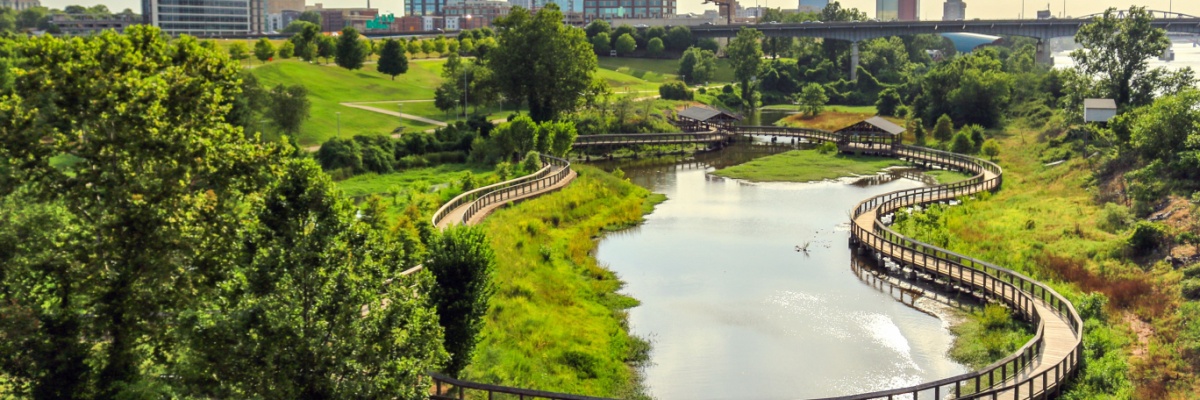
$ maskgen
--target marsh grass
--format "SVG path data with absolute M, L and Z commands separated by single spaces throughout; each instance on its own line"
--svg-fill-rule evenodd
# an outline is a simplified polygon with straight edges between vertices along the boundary
M 893 158 L 839 154 L 821 154 L 815 150 L 796 150 L 755 159 L 749 162 L 726 168 L 713 172 L 714 175 L 758 182 L 784 181 L 797 182 L 817 181 L 842 177 L 872 174 L 892 166 L 905 165 L 903 161 Z

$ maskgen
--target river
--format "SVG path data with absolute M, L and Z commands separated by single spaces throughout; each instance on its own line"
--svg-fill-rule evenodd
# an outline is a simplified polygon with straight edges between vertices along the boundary
M 848 212 L 856 203 L 875 194 L 921 186 L 921 182 L 899 179 L 880 184 L 853 184 L 848 180 L 802 183 L 749 183 L 712 176 L 706 172 L 757 157 L 752 148 L 740 145 L 695 164 L 677 164 L 648 161 L 617 163 L 633 182 L 669 197 L 638 227 L 609 235 L 600 242 L 596 257 L 628 283 L 623 290 L 643 303 L 629 312 L 632 332 L 652 340 L 651 364 L 643 370 L 649 393 L 658 399 L 790 399 L 842 395 L 899 387 L 956 375 L 968 369 L 945 356 L 952 339 L 944 321 L 895 300 L 887 293 L 865 284 L 851 271 Z M 808 254 L 795 248 L 808 242 Z

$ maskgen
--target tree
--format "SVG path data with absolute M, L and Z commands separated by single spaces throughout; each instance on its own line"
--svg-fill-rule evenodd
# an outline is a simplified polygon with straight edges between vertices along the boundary
M 431 40 L 421 40 L 420 43 L 421 52 L 427 55 L 431 54 L 435 51 L 435 46 Z
M 750 81 L 758 74 L 762 61 L 763 53 L 759 44 L 762 34 L 756 30 L 744 27 L 739 30 L 736 38 L 732 40 L 726 49 L 726 54 L 742 89 L 741 98 L 748 103 L 746 108 L 755 108 L 752 99 L 753 88 Z
M 971 139 L 967 132 L 961 130 L 952 137 L 950 150 L 953 152 L 963 154 L 973 154 L 975 151 L 975 144 Z
M 421 51 L 420 45 L 417 41 L 413 40 L 409 40 L 406 45 L 406 49 L 409 54 L 414 56 Z
M 595 52 L 602 55 L 607 55 L 611 49 L 611 40 L 607 32 L 601 32 L 592 38 L 591 42 L 593 46 Z
M 483 55 L 484 63 L 492 72 L 501 92 L 506 98 L 528 103 L 529 115 L 536 121 L 555 120 L 561 113 L 575 107 L 581 94 L 590 84 L 597 65 L 596 56 L 587 41 L 583 30 L 563 25 L 563 17 L 556 4 L 550 4 L 533 14 L 521 8 L 515 8 L 510 14 L 495 21 L 495 25 L 500 28 L 498 48 Z M 540 79 L 528 79 L 531 73 Z
M 315 11 L 303 11 L 297 18 L 297 20 L 311 23 L 319 27 L 322 26 L 322 18 L 320 13 Z
M 1150 105 L 1136 109 L 1125 115 L 1120 116 L 1114 124 L 1128 125 L 1130 146 L 1147 163 L 1158 161 L 1177 175 L 1197 174 L 1196 166 L 1200 166 L 1200 133 L 1197 129 L 1200 125 L 1200 91 L 1192 89 L 1177 95 L 1165 96 L 1155 101 Z
M 311 61 L 318 56 L 317 47 L 315 42 L 321 37 L 319 27 L 311 23 L 303 26 L 301 31 L 295 34 L 288 40 L 294 44 L 296 54 L 304 61 Z
M 265 64 L 265 62 L 273 57 L 276 51 L 274 45 L 266 38 L 260 38 L 255 45 L 254 51 L 255 57 Z
M 998 155 L 1000 154 L 1001 150 L 1000 146 L 995 139 L 987 139 L 983 144 L 981 149 L 983 154 L 985 155 L 990 159 L 995 160 Z
M 920 118 L 915 118 L 909 122 L 912 126 L 912 130 L 914 137 L 914 144 L 918 146 L 925 146 L 927 139 L 927 134 L 923 122 Z
M 949 115 L 944 114 L 938 118 L 933 132 L 934 138 L 939 141 L 944 142 L 951 139 L 951 138 L 954 133 L 953 123 Z
M 662 39 L 657 37 L 655 37 L 648 40 L 647 49 L 648 54 L 654 57 L 660 57 L 663 53 L 664 49 L 664 45 Z
M 444 370 L 448 374 L 456 377 L 470 362 L 475 345 L 478 341 L 489 305 L 490 298 L 494 291 L 493 276 L 496 265 L 495 255 L 482 228 L 462 225 L 454 225 L 442 232 L 430 246 L 430 258 L 425 264 L 435 278 L 432 296 L 440 323 L 445 331 L 445 348 L 452 355 Z
M 287 41 L 280 45 L 278 52 L 279 57 L 285 59 L 289 59 L 294 56 L 295 46 L 291 41 Z
M 317 47 L 317 51 L 316 56 L 325 59 L 325 64 L 329 63 L 329 58 L 335 56 L 337 47 L 337 40 L 330 36 L 325 36 L 318 36 L 315 44 Z
M 711 38 L 703 38 L 696 41 L 696 47 L 716 53 L 720 50 L 720 45 L 715 39 Z
M 321 26 L 309 22 L 301 20 L 294 20 L 284 27 L 281 33 L 286 34 L 294 34 L 299 33 L 304 31 L 306 27 L 311 26 L 315 28 L 319 31 Z
M 434 48 L 432 49 L 439 54 L 443 54 L 447 52 L 448 47 L 446 39 L 442 36 L 438 36 L 433 43 Z
M 279 84 L 272 89 L 269 96 L 268 117 L 274 122 L 276 126 L 287 134 L 294 135 L 298 133 L 303 123 L 309 116 L 310 102 L 307 98 L 307 90 L 303 85 L 286 86 Z
M 403 49 L 399 41 L 395 39 L 387 39 L 383 42 L 377 67 L 377 71 L 391 76 L 393 81 L 396 75 L 406 73 L 408 69 L 408 60 Z
M 667 33 L 666 28 L 661 26 L 656 26 L 647 28 L 645 35 L 647 42 L 651 39 L 656 38 L 662 39 L 666 37 Z
M 248 58 L 250 54 L 249 48 L 245 42 L 236 41 L 230 45 L 228 50 L 230 58 L 236 61 L 240 61 Z
M 528 115 L 520 115 L 512 120 L 497 127 L 493 131 L 489 139 L 491 143 L 504 160 L 516 160 L 516 157 L 534 150 L 538 147 L 538 126 Z
M 984 135 L 984 129 L 977 125 L 966 125 L 960 130 L 966 133 L 971 139 L 973 146 L 974 144 L 973 151 L 978 153 L 985 140 Z
M 538 135 L 548 139 L 550 143 L 548 146 L 548 153 L 560 157 L 565 157 L 570 150 L 578 135 L 575 123 L 571 121 L 545 121 L 540 124 L 538 128 L 544 132 Z
M 673 82 L 669 82 L 664 84 L 659 87 L 660 98 L 667 100 L 693 100 L 693 94 L 683 82 L 675 81 Z
M 593 38 L 602 33 L 607 35 L 611 33 L 611 28 L 610 24 L 606 21 L 602 19 L 595 19 L 585 27 L 585 33 L 588 38 Z
M 829 99 L 822 85 L 815 83 L 808 83 L 802 90 L 799 100 L 801 110 L 811 116 L 816 116 L 822 112 Z
M 884 116 L 894 116 L 898 107 L 902 105 L 898 91 L 894 88 L 889 87 L 880 92 L 878 99 L 875 104 L 878 114 Z
M 636 48 L 636 41 L 632 35 L 625 33 L 620 36 L 616 41 L 616 45 L 615 48 L 620 55 L 627 55 L 633 52 Z
M 335 60 L 336 64 L 341 67 L 350 70 L 355 70 L 361 68 L 367 56 L 367 49 L 356 29 L 349 27 L 345 27 L 342 31 L 337 40 Z
M 1154 28 L 1151 24 L 1153 17 L 1144 7 L 1133 6 L 1123 17 L 1117 17 L 1115 8 L 1108 8 L 1103 16 L 1080 28 L 1074 39 L 1082 48 L 1072 52 L 1071 56 L 1082 75 L 1088 77 L 1098 77 L 1100 91 L 1104 97 L 1115 99 L 1119 106 L 1133 105 L 1130 100 L 1134 97 L 1134 79 L 1147 72 L 1147 59 L 1161 54 L 1171 45 L 1163 29 Z
M 669 30 L 665 39 L 665 44 L 668 49 L 677 51 L 681 51 L 685 50 L 693 45 L 692 35 L 689 28 L 685 26 L 675 26 Z
M 613 48 L 617 48 L 617 42 L 620 40 L 621 36 L 627 34 L 631 36 L 631 38 L 635 39 L 635 44 L 639 40 L 639 36 L 637 32 L 637 29 L 630 25 L 626 24 L 622 24 L 612 31 L 610 36 L 613 40 L 612 44 Z
M 714 53 L 708 50 L 703 50 L 697 47 L 691 47 L 684 52 L 680 59 L 679 73 L 687 83 L 699 83 L 708 82 L 714 76 L 716 69 L 716 57 Z

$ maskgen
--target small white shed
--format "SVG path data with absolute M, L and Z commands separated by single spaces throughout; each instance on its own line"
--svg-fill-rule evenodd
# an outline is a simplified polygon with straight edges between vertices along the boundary
M 1084 118 L 1085 122 L 1107 122 L 1111 119 L 1116 116 L 1117 110 L 1117 106 L 1114 99 L 1084 99 Z

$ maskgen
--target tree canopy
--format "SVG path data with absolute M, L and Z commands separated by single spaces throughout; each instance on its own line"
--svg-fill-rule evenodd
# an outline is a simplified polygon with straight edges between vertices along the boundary
M 750 28 L 743 27 L 739 31 L 736 38 L 732 40 L 726 49 L 728 59 L 734 70 L 735 77 L 739 80 L 742 91 L 742 100 L 749 102 L 748 108 L 753 108 L 751 79 L 757 77 L 762 62 L 763 54 L 759 41 L 763 36 L 761 32 Z
M 1115 8 L 1106 9 L 1104 15 L 1081 27 L 1074 39 L 1082 48 L 1072 52 L 1071 56 L 1082 76 L 1095 77 L 1102 97 L 1115 99 L 1119 106 L 1148 104 L 1149 98 L 1139 104 L 1132 104 L 1138 79 L 1147 79 L 1147 59 L 1161 55 L 1171 45 L 1164 30 L 1154 28 L 1151 24 L 1153 17 L 1144 7 L 1132 6 L 1123 18 L 1117 17 Z
M 349 27 L 345 27 L 342 31 L 337 40 L 335 59 L 336 64 L 341 67 L 350 70 L 355 70 L 361 68 L 367 56 L 367 45 L 361 38 L 356 29 Z
M 377 71 L 391 76 L 393 81 L 396 75 L 406 73 L 408 69 L 408 60 L 401 43 L 395 39 L 385 39 L 379 52 L 379 59 L 377 65 Z
M 493 51 L 488 51 L 483 57 L 486 66 L 490 68 L 500 91 L 506 98 L 524 102 L 528 105 L 530 115 L 536 122 L 556 119 L 562 112 L 574 109 L 580 95 L 590 84 L 597 65 L 596 56 L 582 29 L 564 26 L 562 14 L 556 5 L 551 4 L 534 14 L 517 6 L 510 14 L 495 21 L 495 25 L 500 28 L 498 47 Z M 534 75 L 539 79 L 527 79 Z

